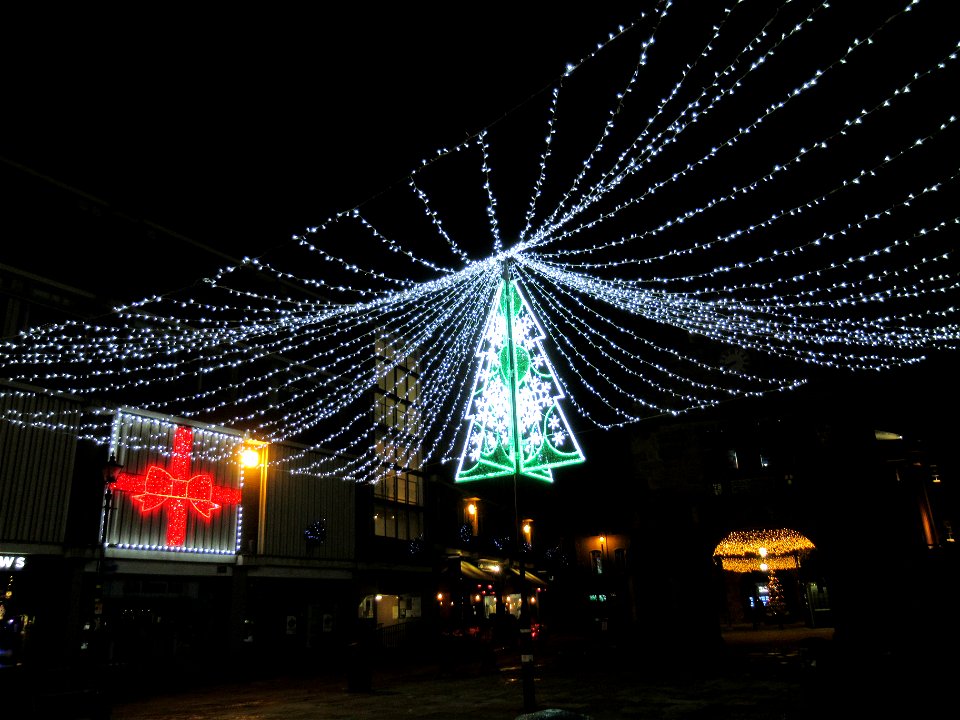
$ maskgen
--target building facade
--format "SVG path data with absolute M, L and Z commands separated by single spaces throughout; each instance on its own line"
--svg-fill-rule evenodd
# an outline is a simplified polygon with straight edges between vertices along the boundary
M 416 361 L 371 347 L 370 368 L 382 379 L 371 387 L 383 472 L 364 481 L 341 471 L 341 462 L 320 450 L 295 443 L 264 443 L 246 430 L 7 383 L 0 386 L 0 574 L 6 592 L 0 597 L 0 666 L 108 663 L 145 682 L 170 666 L 210 674 L 260 665 L 281 666 L 306 662 L 341 664 L 349 646 L 360 638 L 384 646 L 412 640 L 436 584 L 426 547 L 425 488 L 417 453 L 397 453 L 415 437 Z M 7 267 L 1 275 L 7 332 L 36 320 L 81 317 L 97 312 L 95 297 Z M 62 299 L 38 315 L 36 299 L 53 296 Z

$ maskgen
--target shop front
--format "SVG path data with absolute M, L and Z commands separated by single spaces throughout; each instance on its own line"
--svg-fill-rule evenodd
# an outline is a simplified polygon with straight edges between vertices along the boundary
M 0 546 L 0 667 L 13 667 L 29 664 L 54 665 L 61 661 L 64 649 L 60 640 L 68 631 L 69 619 L 72 615 L 71 598 L 62 591 L 70 585 L 70 562 L 60 555 L 12 552 Z

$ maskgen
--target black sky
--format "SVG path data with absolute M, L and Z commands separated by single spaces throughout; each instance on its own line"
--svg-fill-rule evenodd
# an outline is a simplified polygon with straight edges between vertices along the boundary
M 551 3 L 497 4 L 479 6 L 377 5 L 321 6 L 204 4 L 204 8 L 138 5 L 137 9 L 89 8 L 8 17 L 0 46 L 4 102 L 0 154 L 7 218 L 23 209 L 27 194 L 54 195 L 64 203 L 106 204 L 100 210 L 167 229 L 181 238 L 165 238 L 170 253 L 186 251 L 185 238 L 235 257 L 257 255 L 336 212 L 359 204 L 404 176 L 435 149 L 460 142 L 551 83 L 565 67 L 636 10 L 631 4 L 585 10 L 581 5 L 559 13 Z M 160 252 L 160 248 L 132 247 L 120 239 L 75 238 L 66 227 L 37 228 L 49 219 L 42 210 L 19 221 L 19 241 L 8 228 L 2 262 L 36 270 L 60 258 L 76 274 L 86 255 L 107 275 L 130 273 L 138 253 Z M 199 274 L 225 263 L 225 259 L 195 248 Z M 171 279 L 157 277 L 154 289 L 145 278 L 144 290 L 167 288 Z
M 3 107 L 0 137 L 0 209 L 7 224 L 0 263 L 74 274 L 97 270 L 115 278 L 135 276 L 147 292 L 166 289 L 175 280 L 164 272 L 200 277 L 234 257 L 258 255 L 335 213 L 361 204 L 403 178 L 440 147 L 450 147 L 494 123 L 558 80 L 566 64 L 584 57 L 612 31 L 655 6 L 648 2 L 580 4 L 560 9 L 553 3 L 311 5 L 149 4 L 120 9 L 106 7 L 5 11 L 0 47 Z M 90 237 L 53 223 L 49 209 L 59 203 L 120 216 L 126 221 L 171 231 L 152 246 L 121 224 L 115 237 Z M 706 22 L 685 3 L 671 8 L 673 26 L 682 29 Z M 694 41 L 684 35 L 660 38 L 652 68 L 664 67 L 665 44 Z M 871 10 L 878 17 L 904 4 L 884 0 Z M 737 4 L 738 13 L 758 4 L 769 14 L 769 4 L 752 0 Z M 534 136 L 535 146 L 516 149 L 535 158 L 540 138 Z M 37 195 L 44 203 L 31 213 L 27 208 Z M 801 127 L 816 118 L 797 115 Z M 150 256 L 146 268 L 136 258 Z M 909 60 L 912 48 L 900 46 Z

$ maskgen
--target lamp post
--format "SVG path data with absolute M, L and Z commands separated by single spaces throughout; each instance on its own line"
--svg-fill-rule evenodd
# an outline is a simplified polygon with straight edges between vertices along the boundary
M 514 520 L 515 541 L 519 564 L 519 585 L 521 601 L 520 616 L 520 635 L 521 669 L 524 711 L 532 711 L 536 709 L 534 681 L 534 661 L 529 608 L 526 600 L 527 590 L 525 560 L 524 554 L 526 549 L 523 544 L 517 494 L 518 475 L 520 471 L 521 453 L 517 403 L 518 372 L 513 333 L 512 306 L 511 301 L 507 314 L 507 344 L 511 395 L 510 402 L 512 416 L 514 464 L 513 474 Z M 509 293 L 511 286 L 511 259 L 504 260 L 502 275 L 505 287 Z
M 99 544 L 99 554 L 97 566 L 97 573 L 101 571 L 106 549 L 108 528 L 110 517 L 113 507 L 112 500 L 113 496 L 112 483 L 116 481 L 123 465 L 117 462 L 115 454 L 111 454 L 108 461 L 102 470 L 103 480 L 103 502 L 101 510 L 100 529 L 98 540 Z
M 117 462 L 115 454 L 111 454 L 102 469 L 103 492 L 98 540 L 95 585 L 93 601 L 93 620 L 89 627 L 91 634 L 89 640 L 84 642 L 81 647 L 92 651 L 94 663 L 107 662 L 112 655 L 112 646 L 109 640 L 107 624 L 104 619 L 103 597 L 104 589 L 103 574 L 104 570 L 109 522 L 111 514 L 113 493 L 111 484 L 116 481 L 123 466 Z

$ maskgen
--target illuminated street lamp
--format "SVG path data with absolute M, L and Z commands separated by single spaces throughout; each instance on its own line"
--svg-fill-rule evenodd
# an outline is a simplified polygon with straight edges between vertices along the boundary
M 464 499 L 464 519 L 466 524 L 470 529 L 471 535 L 476 538 L 479 534 L 479 498 L 473 497 Z
M 268 487 L 269 443 L 247 437 L 243 439 L 237 458 L 239 462 L 245 485 L 253 488 L 259 493 L 258 518 L 255 548 L 264 548 L 267 543 L 266 535 L 268 507 Z M 308 529 L 305 534 L 308 544 L 324 541 L 326 536 L 325 520 L 320 520 Z
M 242 466 L 246 469 L 250 469 L 258 467 L 260 464 L 260 454 L 258 450 L 252 446 L 248 445 L 243 448 L 240 458 Z

